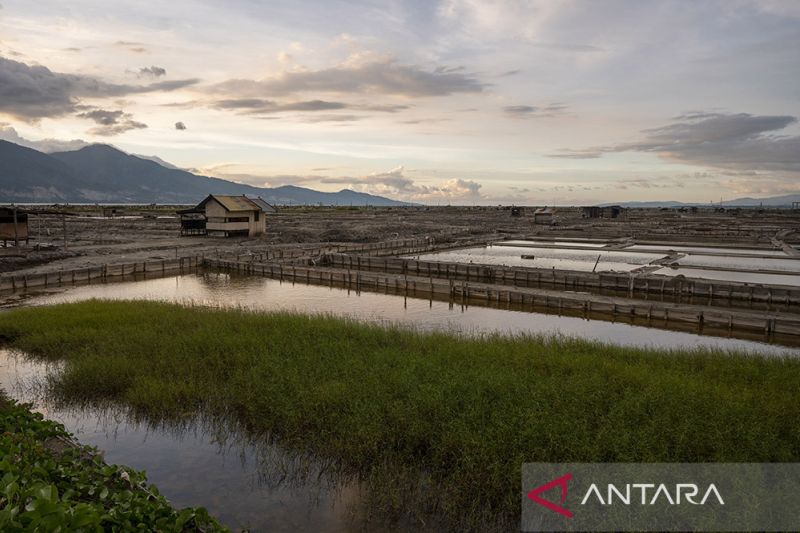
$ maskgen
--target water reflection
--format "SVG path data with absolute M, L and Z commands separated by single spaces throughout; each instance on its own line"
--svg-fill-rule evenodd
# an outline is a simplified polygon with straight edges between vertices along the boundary
M 357 293 L 348 289 L 288 282 L 252 276 L 240 276 L 214 272 L 201 272 L 196 274 L 118 283 L 73 287 L 60 292 L 33 296 L 26 303 L 30 305 L 48 305 L 96 298 L 115 299 L 143 299 L 228 307 L 237 306 L 262 310 L 287 310 L 317 313 L 328 313 L 381 323 L 399 323 L 427 330 L 453 330 L 468 334 L 494 332 L 513 334 L 562 334 L 621 345 L 657 347 L 675 349 L 709 348 L 746 350 L 763 354 L 800 354 L 800 350 L 748 340 L 700 335 L 695 333 L 660 329 L 633 324 L 586 319 L 578 316 L 564 316 L 511 309 L 502 309 L 480 306 L 462 306 L 443 301 L 368 292 Z
M 99 447 L 108 463 L 124 464 L 147 472 L 148 478 L 176 507 L 203 506 L 214 516 L 233 529 L 249 528 L 253 531 L 350 531 L 361 524 L 365 517 L 361 511 L 361 491 L 356 483 L 341 483 L 341 478 L 335 481 L 324 475 L 319 463 L 306 457 L 291 456 L 264 438 L 251 437 L 218 421 L 199 419 L 169 423 L 138 420 L 117 408 L 108 407 L 59 405 L 45 395 L 47 374 L 58 371 L 58 367 L 37 362 L 5 350 L 0 350 L 0 387 L 19 400 L 33 403 L 36 409 L 48 418 L 62 423 L 83 444 Z

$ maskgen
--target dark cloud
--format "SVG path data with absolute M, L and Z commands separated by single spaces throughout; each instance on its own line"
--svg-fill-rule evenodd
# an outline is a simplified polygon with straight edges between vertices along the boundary
M 668 125 L 643 131 L 644 136 L 640 141 L 580 150 L 567 150 L 550 157 L 575 158 L 580 159 L 600 157 L 607 153 L 630 152 L 643 152 L 654 153 L 665 159 L 677 162 L 740 171 L 800 172 L 800 136 L 779 135 L 775 133 L 798 121 L 792 116 L 710 113 L 694 112 L 677 117 L 678 121 Z
M 81 98 L 111 98 L 134 94 L 174 90 L 198 83 L 197 79 L 179 80 L 140 85 L 125 85 L 108 83 L 93 77 L 54 72 L 44 66 L 30 65 L 0 57 L 0 113 L 5 113 L 23 120 L 36 120 L 40 118 L 64 115 L 76 111 Z
M 187 128 L 185 124 L 183 122 L 179 121 L 174 124 L 176 130 L 186 130 Z
M 123 117 L 124 112 L 120 110 L 111 111 L 102 109 L 93 109 L 93 110 L 77 114 L 78 117 L 90 119 L 103 126 L 110 126 L 118 123 L 119 119 Z
M 156 66 L 152 66 L 148 67 L 140 68 L 137 73 L 137 77 L 142 77 L 157 78 L 166 75 L 166 71 L 164 68 Z
M 94 135 L 109 136 L 114 136 L 131 130 L 147 128 L 146 124 L 133 120 L 132 115 L 121 110 L 113 110 L 113 111 L 96 108 L 77 114 L 78 117 L 92 120 L 98 124 L 99 126 L 88 131 Z
M 473 75 L 455 69 L 442 67 L 429 71 L 413 65 L 402 65 L 392 60 L 366 62 L 355 65 L 342 65 L 331 68 L 313 71 L 287 72 L 277 77 L 257 81 L 242 79 L 230 80 L 213 87 L 213 91 L 234 94 L 244 97 L 258 97 L 262 95 L 285 95 L 308 92 L 359 94 L 389 94 L 413 97 L 444 96 L 456 93 L 480 93 L 486 86 Z
M 566 105 L 558 103 L 552 103 L 542 107 L 526 105 L 516 105 L 503 107 L 503 111 L 510 117 L 515 118 L 539 118 L 554 117 L 566 113 L 567 107 Z

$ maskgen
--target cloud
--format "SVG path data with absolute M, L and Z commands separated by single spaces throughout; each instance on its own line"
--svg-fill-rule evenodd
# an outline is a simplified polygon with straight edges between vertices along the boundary
M 120 40 L 115 42 L 114 46 L 126 48 L 129 51 L 136 53 L 146 53 L 150 51 L 145 44 L 140 42 Z
M 261 98 L 236 98 L 213 101 L 209 106 L 222 110 L 232 110 L 240 114 L 257 115 L 265 115 L 289 112 L 315 112 L 344 110 L 369 111 L 387 113 L 396 113 L 411 107 L 406 105 L 384 104 L 351 104 L 338 101 L 312 100 L 288 102 L 283 103 Z M 341 115 L 328 114 L 317 116 L 308 116 L 303 119 L 309 122 L 340 121 L 352 121 L 367 118 L 364 116 L 348 114 Z
M 477 93 L 483 91 L 486 86 L 473 75 L 455 69 L 440 67 L 433 70 L 427 70 L 415 65 L 403 65 L 390 58 L 377 58 L 369 55 L 365 58 L 353 58 L 335 67 L 319 70 L 302 70 L 285 72 L 278 76 L 259 80 L 236 79 L 227 81 L 212 87 L 212 91 L 256 98 L 266 95 L 274 96 L 302 93 L 379 94 L 412 97 L 445 96 L 457 93 Z
M 0 124 L 0 139 L 43 152 L 48 153 L 64 151 L 74 151 L 89 145 L 90 143 L 79 139 L 67 140 L 61 140 L 49 138 L 36 141 L 32 141 L 22 137 L 14 128 L 6 124 Z
M 693 112 L 675 118 L 676 122 L 660 127 L 644 130 L 642 139 L 635 142 L 589 148 L 582 150 L 566 150 L 549 156 L 580 159 L 601 157 L 604 153 L 639 152 L 653 153 L 667 160 L 680 163 L 740 171 L 764 171 L 800 173 L 800 136 L 777 135 L 779 131 L 797 122 L 797 117 L 785 115 L 753 115 L 745 113 L 733 114 Z
M 236 110 L 246 113 L 260 114 L 284 112 L 287 111 L 325 111 L 345 109 L 349 107 L 347 103 L 319 100 L 300 101 L 281 104 L 272 100 L 256 98 L 241 98 L 239 99 L 227 99 L 214 102 L 212 106 L 218 109 Z
M 137 77 L 142 77 L 157 78 L 166 75 L 166 71 L 164 68 L 156 66 L 152 66 L 148 67 L 140 68 L 137 73 Z
M 437 186 L 419 184 L 414 180 L 404 174 L 404 167 L 400 166 L 387 172 L 377 173 L 362 177 L 331 177 L 321 178 L 319 182 L 331 184 L 335 183 L 345 184 L 352 189 L 373 194 L 398 197 L 409 200 L 420 201 L 465 201 L 481 199 L 481 184 L 474 181 L 455 178 L 446 181 Z
M 361 115 L 343 114 L 324 114 L 322 115 L 309 115 L 304 117 L 303 121 L 311 123 L 334 122 L 338 122 L 342 123 L 351 122 L 362 120 L 367 117 Z
M 183 122 L 179 121 L 174 124 L 176 130 L 186 130 L 187 128 L 185 124 Z
M 548 118 L 562 115 L 566 113 L 567 106 L 559 103 L 552 103 L 542 107 L 526 105 L 516 105 L 503 107 L 503 111 L 511 118 Z
M 385 172 L 379 172 L 363 176 L 290 175 L 258 175 L 245 171 L 242 166 L 234 163 L 227 163 L 199 170 L 198 172 L 208 175 L 221 177 L 258 186 L 273 187 L 284 185 L 304 185 L 316 188 L 318 184 L 337 185 L 353 190 L 411 201 L 426 202 L 467 202 L 478 201 L 485 198 L 480 192 L 482 185 L 474 181 L 455 178 L 444 181 L 436 185 L 421 184 L 406 175 L 404 167 L 400 166 Z M 325 171 L 331 168 L 319 167 L 313 171 Z
M 121 134 L 131 130 L 147 128 L 146 124 L 133 120 L 132 115 L 121 110 L 117 110 L 111 111 L 97 108 L 77 114 L 78 117 L 92 120 L 100 126 L 91 129 L 89 132 L 95 135 L 108 136 L 113 136 Z
M 109 83 L 93 77 L 54 72 L 44 66 L 32 65 L 0 57 L 0 112 L 22 120 L 34 121 L 44 117 L 55 117 L 75 112 L 81 98 L 109 98 L 134 94 L 175 90 L 198 83 L 196 79 L 178 80 L 154 83 L 147 85 L 125 85 Z

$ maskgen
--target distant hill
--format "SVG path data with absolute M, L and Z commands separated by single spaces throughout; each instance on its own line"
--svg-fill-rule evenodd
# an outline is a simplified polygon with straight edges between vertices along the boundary
M 800 194 L 789 194 L 791 195 L 786 195 L 764 198 L 741 198 L 729 201 L 723 201 L 722 206 L 755 206 L 776 207 L 791 206 L 793 202 L 800 202 Z
M 0 202 L 67 202 L 171 203 L 190 204 L 198 202 L 209 194 L 222 194 L 258 196 L 273 204 L 311 205 L 321 203 L 325 205 L 384 206 L 397 206 L 409 204 L 378 196 L 361 193 L 346 189 L 334 193 L 322 192 L 301 187 L 287 186 L 272 188 L 260 188 L 211 177 L 196 175 L 187 171 L 166 166 L 152 159 L 128 154 L 108 145 L 95 144 L 77 150 L 47 154 L 6 141 L 0 141 Z
M 726 200 L 722 202 L 721 207 L 791 207 L 793 202 L 800 202 L 800 194 L 785 195 L 763 198 L 752 198 L 748 197 L 731 200 Z M 709 206 L 709 203 L 688 203 L 673 201 L 634 201 L 618 204 L 610 203 L 602 205 L 620 205 L 624 207 L 637 208 L 685 207 L 688 206 Z M 715 203 L 714 206 L 720 206 Z
M 681 202 L 673 201 L 630 201 L 632 202 L 616 203 L 612 203 L 602 204 L 605 206 L 619 205 L 623 207 L 634 208 L 650 208 L 673 207 L 679 207 L 689 205 Z

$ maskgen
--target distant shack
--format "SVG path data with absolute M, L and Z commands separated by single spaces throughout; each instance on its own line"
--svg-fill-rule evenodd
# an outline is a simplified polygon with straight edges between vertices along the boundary
M 626 212 L 624 208 L 618 205 L 612 206 L 588 206 L 582 207 L 582 218 L 601 218 L 614 219 L 623 216 Z
M 245 196 L 210 195 L 193 208 L 179 211 L 181 218 L 181 236 L 202 235 L 227 237 L 236 236 L 247 236 L 252 237 L 264 234 L 266 230 L 266 215 L 278 212 L 275 207 L 260 198 L 249 198 Z
M 20 241 L 24 240 L 27 245 L 29 241 L 28 222 L 28 213 L 20 210 L 16 207 L 0 207 L 0 238 L 3 242 L 3 247 L 7 246 L 8 241 L 14 242 L 15 246 L 18 246 Z
M 555 209 L 550 207 L 544 207 L 535 210 L 534 215 L 534 224 L 553 224 L 555 217 Z

